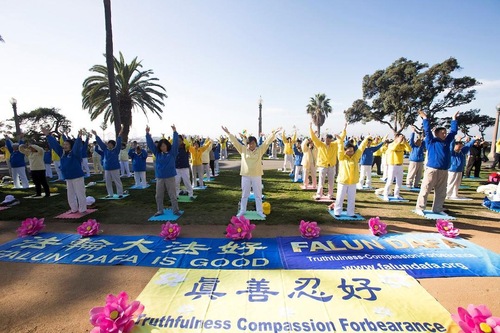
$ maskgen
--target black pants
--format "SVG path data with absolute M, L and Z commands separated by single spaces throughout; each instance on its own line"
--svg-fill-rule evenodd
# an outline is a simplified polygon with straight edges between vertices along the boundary
M 50 196 L 50 191 L 48 183 L 45 174 L 45 170 L 32 170 L 31 172 L 31 176 L 33 181 L 35 185 L 36 195 L 39 196 L 41 195 L 41 186 L 42 188 L 42 185 L 47 198 L 48 197 Z
M 215 160 L 210 160 L 210 163 L 209 164 L 212 172 L 212 176 L 215 177 Z
M 466 177 L 470 177 L 470 175 L 473 167 L 474 169 L 474 177 L 479 178 L 482 161 L 480 157 L 469 156 L 469 158 L 467 162 L 466 171 Z
M 373 159 L 372 168 L 374 164 L 375 165 L 377 166 L 377 173 L 378 175 L 382 175 L 381 169 L 381 165 L 382 157 L 380 156 L 374 156 Z

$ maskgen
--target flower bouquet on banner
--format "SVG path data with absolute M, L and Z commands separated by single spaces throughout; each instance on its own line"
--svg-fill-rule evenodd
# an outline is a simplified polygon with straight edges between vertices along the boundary
M 460 332 L 467 333 L 500 333 L 500 317 L 493 317 L 491 311 L 484 305 L 480 305 L 476 306 L 471 303 L 466 309 L 460 306 L 457 310 L 459 313 L 452 315 L 452 319 L 460 326 L 461 330 Z
M 90 219 L 85 222 L 84 222 L 79 226 L 77 228 L 77 232 L 83 237 L 87 237 L 94 236 L 102 232 L 102 230 L 100 230 L 100 224 L 94 219 Z
M 21 222 L 21 225 L 17 230 L 18 237 L 23 237 L 34 236 L 38 234 L 45 226 L 44 222 L 44 218 L 39 219 L 35 217 L 31 218 L 28 218 Z
M 106 298 L 106 305 L 104 306 L 92 308 L 90 312 L 90 322 L 94 327 L 89 333 L 128 333 L 132 331 L 135 321 L 134 317 L 139 316 L 144 310 L 144 306 L 138 301 L 134 301 L 128 304 L 128 294 L 123 291 L 116 296 L 109 294 Z
M 301 220 L 299 227 L 299 231 L 300 231 L 302 237 L 310 239 L 319 237 L 321 228 L 317 225 L 317 222 L 312 222 Z
M 381 221 L 379 217 L 374 217 L 369 219 L 368 223 L 369 229 L 374 236 L 381 236 L 387 234 L 387 225 Z
M 460 229 L 454 227 L 453 223 L 448 221 L 449 220 L 438 219 L 436 222 L 436 226 L 439 233 L 446 237 L 453 238 L 457 237 L 460 233 Z
M 161 228 L 160 237 L 161 237 L 165 240 L 174 240 L 179 236 L 181 231 L 181 227 L 176 223 L 173 223 L 169 221 L 168 221 L 164 224 L 162 224 Z
M 235 240 L 240 240 L 245 239 L 250 240 L 252 237 L 252 232 L 256 226 L 255 224 L 251 224 L 249 220 L 248 220 L 243 215 L 239 217 L 235 216 L 232 217 L 230 222 L 226 228 L 226 237 Z

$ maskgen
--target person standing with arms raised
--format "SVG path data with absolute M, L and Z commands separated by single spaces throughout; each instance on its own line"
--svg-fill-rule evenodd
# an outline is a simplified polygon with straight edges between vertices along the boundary
M 451 123 L 450 132 L 448 133 L 445 127 L 438 127 L 432 133 L 430 124 L 425 112 L 419 109 L 418 114 L 423 120 L 423 127 L 425 135 L 425 142 L 428 153 L 428 156 L 424 176 L 418 197 L 415 212 L 420 215 L 424 215 L 424 211 L 426 207 L 428 196 L 433 189 L 434 191 L 434 198 L 432 208 L 433 213 L 442 213 L 444 210 L 444 203 L 446 196 L 448 172 L 451 162 L 451 151 L 450 147 L 458 131 L 458 123 L 456 118 L 460 111 L 458 111 L 453 115 Z
M 316 165 L 319 172 L 319 178 L 317 192 L 315 198 L 317 200 L 321 199 L 323 192 L 323 188 L 325 180 L 325 177 L 328 177 L 328 193 L 329 199 L 333 200 L 334 198 L 333 194 L 334 188 L 335 167 L 337 163 L 338 142 L 337 140 L 333 141 L 333 137 L 331 134 L 327 134 L 324 143 L 319 139 L 313 130 L 311 122 L 310 125 L 310 136 L 315 146 L 318 150 L 317 161 Z M 346 131 L 347 123 L 346 123 L 340 137 L 346 137 Z
M 250 190 L 253 189 L 255 200 L 257 214 L 261 217 L 265 218 L 267 216 L 263 213 L 262 202 L 262 177 L 263 173 L 262 162 L 262 155 L 266 152 L 269 145 L 275 138 L 275 135 L 282 129 L 273 130 L 270 136 L 269 135 L 261 146 L 257 146 L 257 139 L 253 136 L 248 136 L 246 145 L 239 142 L 239 141 L 226 127 L 222 126 L 222 130 L 229 135 L 229 139 L 240 154 L 241 156 L 241 166 L 240 170 L 241 180 L 242 195 L 241 199 L 240 210 L 237 215 L 238 217 L 244 215 L 246 211 L 248 199 L 250 194 Z

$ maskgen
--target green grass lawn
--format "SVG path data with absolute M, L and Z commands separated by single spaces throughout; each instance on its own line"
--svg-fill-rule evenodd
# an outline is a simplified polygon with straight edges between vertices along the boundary
M 130 196 L 122 200 L 98 200 L 106 195 L 105 183 L 98 183 L 92 187 L 87 188 L 87 194 L 96 198 L 97 212 L 77 220 L 62 220 L 54 219 L 55 216 L 69 209 L 66 198 L 65 183 L 50 183 L 52 187 L 58 187 L 60 195 L 49 199 L 23 199 L 22 197 L 34 193 L 34 189 L 24 190 L 14 190 L 0 187 L 0 197 L 10 194 L 21 200 L 21 204 L 0 212 L 0 220 L 9 221 L 20 221 L 28 217 L 44 217 L 47 222 L 64 221 L 70 223 L 80 223 L 89 218 L 96 218 L 100 223 L 121 224 L 148 224 L 147 219 L 156 212 L 154 184 L 144 190 L 130 190 Z M 263 178 L 265 199 L 271 204 L 271 213 L 263 223 L 271 225 L 286 224 L 298 224 L 299 220 L 316 221 L 322 224 L 338 223 L 327 213 L 327 204 L 315 202 L 312 198 L 315 192 L 300 190 L 299 185 L 292 182 L 287 174 L 273 170 L 266 170 Z M 181 224 L 226 225 L 232 216 L 236 214 L 241 193 L 239 170 L 222 169 L 215 181 L 209 182 L 206 190 L 195 191 L 196 201 L 189 203 L 178 203 L 185 214 L 177 221 Z M 426 220 L 412 213 L 418 193 L 404 191 L 400 194 L 411 201 L 406 203 L 389 204 L 378 199 L 372 192 L 358 191 L 356 198 L 356 211 L 366 218 L 378 216 L 385 222 L 392 224 L 404 221 L 413 223 L 430 224 L 433 220 Z M 458 222 L 473 225 L 499 221 L 499 215 L 480 206 L 483 196 L 475 191 L 480 182 L 466 179 L 462 184 L 469 185 L 469 189 L 459 191 L 460 195 L 474 198 L 474 201 L 446 201 L 446 208 L 450 209 L 452 215 L 458 218 Z M 125 190 L 133 184 L 133 178 L 122 178 Z M 100 174 L 86 179 L 86 183 L 103 179 Z M 383 187 L 376 176 L 372 178 L 374 187 Z M 254 203 L 249 202 L 248 210 L 254 209 Z M 341 222 L 345 224 L 359 224 L 365 222 Z M 148 171 L 148 180 L 153 179 L 153 173 Z M 486 169 L 482 175 L 484 179 L 487 174 Z

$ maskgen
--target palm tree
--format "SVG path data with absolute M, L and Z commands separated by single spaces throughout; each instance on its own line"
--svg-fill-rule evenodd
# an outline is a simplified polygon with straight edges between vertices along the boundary
M 332 108 L 329 103 L 330 99 L 325 97 L 327 96 L 323 92 L 314 96 L 310 98 L 310 102 L 307 106 L 306 112 L 311 115 L 312 121 L 317 127 L 317 135 L 320 136 L 320 128 L 325 122 L 327 116 L 328 118 L 328 114 L 332 112 Z
M 113 65 L 114 61 L 113 46 L 112 30 L 111 9 L 111 0 L 103 0 L 105 15 L 106 44 L 106 55 L 105 53 L 107 70 L 110 98 L 111 108 L 113 113 L 115 128 L 115 132 L 117 136 L 121 128 L 121 120 L 117 97 L 116 94 L 116 89 L 115 78 L 113 74 Z
M 162 86 L 156 83 L 159 79 L 151 76 L 154 72 L 151 70 L 141 70 L 142 66 L 141 62 L 134 58 L 128 65 L 120 51 L 120 60 L 114 58 L 114 65 L 119 113 L 123 127 L 122 141 L 126 143 L 132 122 L 132 110 L 137 109 L 141 110 L 147 118 L 148 116 L 148 111 L 156 115 L 161 119 L 162 107 L 164 104 L 163 99 L 167 97 L 165 90 Z M 114 117 L 111 104 L 107 71 L 107 67 L 102 65 L 95 65 L 89 70 L 97 74 L 89 77 L 83 82 L 82 99 L 82 104 L 84 109 L 88 109 L 91 119 L 94 120 L 102 114 L 104 115 L 104 122 L 114 122 Z

